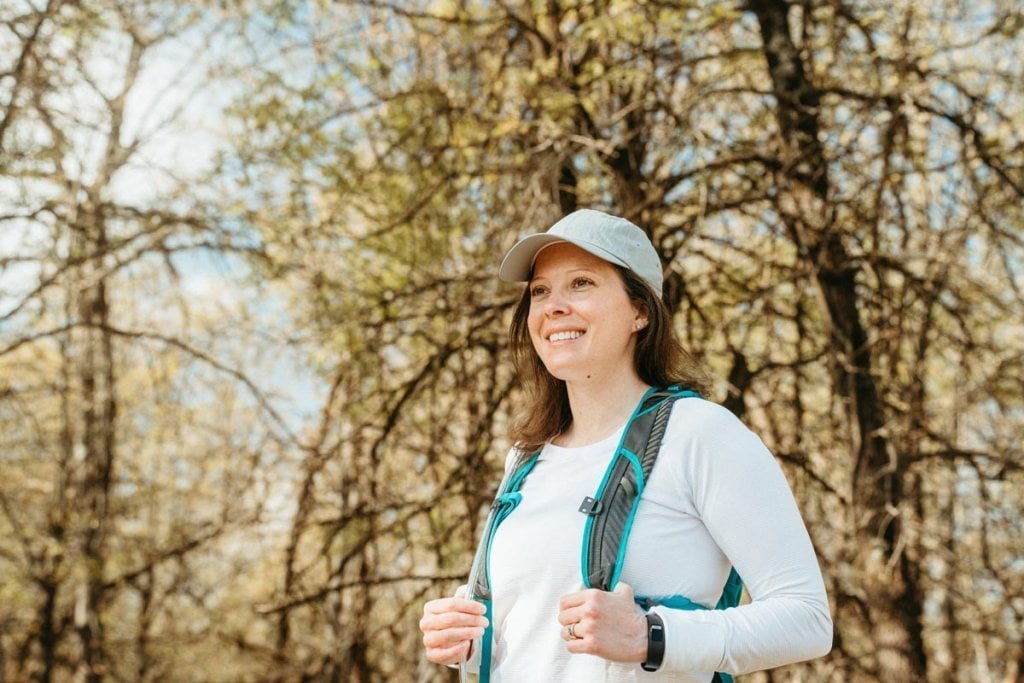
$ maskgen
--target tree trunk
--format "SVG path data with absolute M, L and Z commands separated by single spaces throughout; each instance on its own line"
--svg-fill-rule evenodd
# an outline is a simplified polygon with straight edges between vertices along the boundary
M 828 201 L 830 193 L 828 166 L 819 137 L 820 92 L 806 76 L 800 53 L 789 32 L 787 3 L 781 0 L 751 0 L 748 6 L 757 16 L 776 103 L 776 119 L 779 127 L 781 168 L 776 195 L 777 209 L 800 254 L 809 267 L 832 344 L 832 376 L 849 428 L 853 461 L 851 519 L 857 541 L 855 564 L 862 590 L 871 611 L 869 630 L 877 651 L 877 678 L 888 681 L 922 680 L 925 675 L 925 657 L 921 635 L 916 570 L 902 551 L 903 524 L 898 512 L 903 501 L 902 479 L 905 467 L 883 433 L 884 417 L 876 383 L 870 344 L 858 314 L 857 271 L 843 243 Z
M 42 683 L 48 683 L 53 679 L 56 649 L 58 637 L 55 626 L 56 598 L 58 585 L 55 581 L 49 580 L 40 585 L 44 595 L 43 603 L 40 609 L 40 633 L 39 637 L 42 659 L 42 668 L 37 679 Z
M 83 457 L 79 509 L 82 532 L 82 564 L 79 571 L 76 593 L 75 624 L 83 650 L 75 680 L 100 681 L 106 676 L 103 631 L 100 609 L 103 593 L 108 506 L 115 454 L 115 425 L 117 406 L 114 383 L 112 336 L 108 328 L 109 308 L 102 255 L 87 259 L 82 271 L 81 289 L 78 294 L 79 352 L 76 357 L 82 394 L 82 449 Z M 82 252 L 103 255 L 107 251 L 106 230 L 99 202 L 95 200 L 81 225 L 77 226 Z

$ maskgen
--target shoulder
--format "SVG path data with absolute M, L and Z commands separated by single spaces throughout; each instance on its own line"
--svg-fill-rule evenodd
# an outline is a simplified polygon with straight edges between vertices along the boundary
M 735 492 L 743 489 L 744 482 L 761 486 L 777 480 L 784 482 L 778 463 L 760 438 L 729 410 L 718 404 L 698 398 L 686 398 L 675 401 L 657 464 L 688 492 L 698 510 L 703 510 L 708 502 L 718 498 L 725 500 L 729 491 Z
M 519 457 L 520 452 L 516 447 L 510 448 L 505 457 L 504 464 L 504 472 L 508 473 L 511 468 L 513 468 Z
M 504 473 L 507 475 L 513 471 L 518 469 L 531 460 L 539 451 L 530 452 L 522 450 L 516 447 L 512 447 L 505 456 L 504 467 Z
M 683 398 L 675 402 L 664 437 L 667 448 L 663 446 L 662 455 L 669 454 L 670 458 L 681 458 L 691 476 L 706 468 L 713 471 L 726 472 L 730 470 L 749 471 L 750 467 L 777 467 L 773 457 L 760 438 L 729 410 L 716 403 L 698 398 Z
M 754 436 L 750 429 L 730 411 L 721 405 L 705 399 L 692 397 L 676 399 L 669 420 L 668 429 L 676 438 L 683 437 L 689 439 L 718 441 L 733 438 L 747 438 Z

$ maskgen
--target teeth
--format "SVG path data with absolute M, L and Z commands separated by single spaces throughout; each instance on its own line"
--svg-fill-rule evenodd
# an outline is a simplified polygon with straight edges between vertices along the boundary
M 558 341 L 569 340 L 578 338 L 582 336 L 584 332 L 576 331 L 568 331 L 566 332 L 560 332 L 550 335 L 549 340 L 553 342 Z

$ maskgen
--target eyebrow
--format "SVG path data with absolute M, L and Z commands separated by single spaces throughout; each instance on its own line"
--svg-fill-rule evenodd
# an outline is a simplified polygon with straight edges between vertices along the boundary
M 591 274 L 597 274 L 597 271 L 586 267 L 581 267 L 579 268 L 575 268 L 565 272 L 567 274 L 571 274 L 576 273 L 583 272 Z M 543 276 L 534 276 L 527 282 L 531 283 L 539 279 L 549 279 Z

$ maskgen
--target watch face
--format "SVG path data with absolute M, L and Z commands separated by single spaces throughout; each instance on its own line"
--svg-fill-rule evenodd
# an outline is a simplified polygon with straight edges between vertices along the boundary
M 659 642 L 663 642 L 663 627 L 659 625 L 652 625 L 650 631 L 649 636 L 652 641 Z

